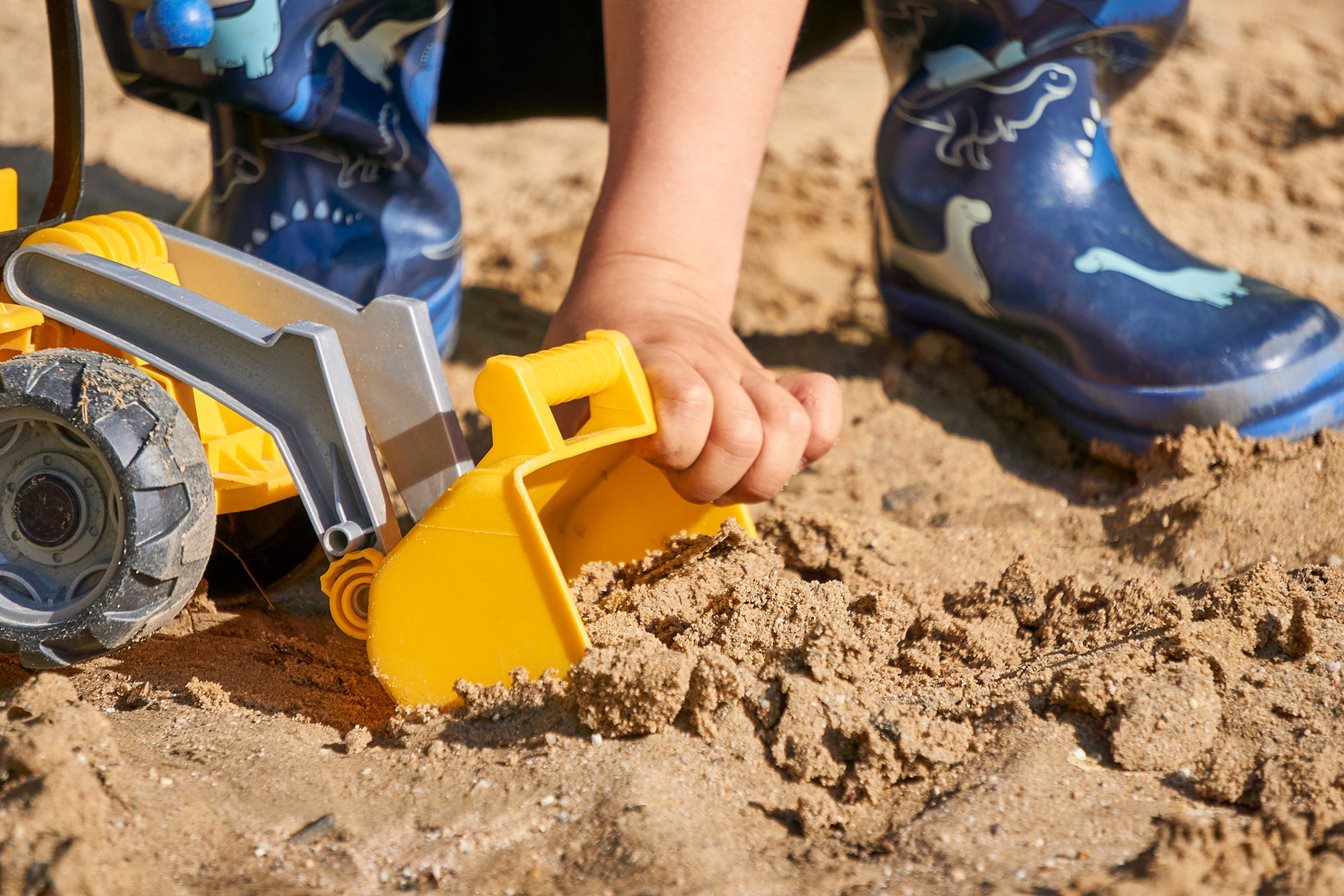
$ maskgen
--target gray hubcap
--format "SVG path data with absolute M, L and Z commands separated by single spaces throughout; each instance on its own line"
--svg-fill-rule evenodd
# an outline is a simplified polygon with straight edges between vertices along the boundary
M 60 622 L 77 614 L 105 589 L 121 556 L 124 522 L 116 480 L 106 460 L 81 433 L 54 415 L 32 408 L 0 408 L 0 539 L 0 621 L 15 626 L 39 626 Z

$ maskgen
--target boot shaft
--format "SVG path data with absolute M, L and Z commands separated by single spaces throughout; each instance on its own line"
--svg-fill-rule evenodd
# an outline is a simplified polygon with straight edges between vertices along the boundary
M 289 0 L 281 9 L 280 0 L 249 0 L 215 9 L 213 35 L 204 47 L 170 51 L 154 49 L 137 40 L 137 18 L 145 4 L 113 0 L 91 0 L 109 62 L 125 90 L 135 96 L 209 120 L 217 108 L 225 106 L 246 110 L 287 124 L 300 131 L 315 131 L 358 147 L 382 145 L 376 122 L 382 108 L 389 103 L 398 109 L 404 131 L 426 132 L 433 117 L 449 10 L 448 0 Z
M 449 14 L 449 0 L 284 0 L 248 0 L 226 5 L 208 0 L 155 0 L 145 12 L 145 0 L 91 0 L 108 57 L 121 85 L 132 95 L 202 118 L 210 126 L 211 185 L 186 214 L 182 226 L 253 254 L 361 303 L 388 292 L 418 298 L 428 303 L 442 349 L 451 346 L 460 298 L 461 211 L 453 180 L 429 141 Z M 210 24 L 193 35 L 202 46 L 173 46 L 148 19 L 186 11 Z

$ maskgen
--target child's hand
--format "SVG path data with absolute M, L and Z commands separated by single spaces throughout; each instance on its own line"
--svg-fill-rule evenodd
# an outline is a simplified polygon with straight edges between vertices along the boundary
M 573 341 L 596 327 L 622 331 L 632 342 L 651 385 L 659 431 L 635 449 L 666 472 L 676 491 L 693 502 L 756 502 L 775 496 L 801 468 L 830 450 L 841 429 L 841 394 L 835 379 L 816 373 L 776 377 L 759 364 L 733 332 L 729 322 L 741 260 L 747 218 L 773 109 L 803 13 L 804 0 L 641 0 L 637 3 L 605 0 L 604 28 L 608 81 L 609 152 L 602 190 L 585 238 L 572 286 L 546 337 L 549 345 Z
M 582 279 L 557 314 L 547 335 L 548 346 L 578 339 L 591 328 L 619 329 L 632 341 L 649 381 L 659 428 L 657 434 L 635 444 L 636 453 L 665 471 L 676 492 L 692 502 L 760 502 L 778 494 L 798 471 L 826 453 L 836 441 L 842 425 L 842 400 L 838 383 L 827 374 L 809 373 L 776 376 L 761 365 L 733 332 L 725 317 L 677 279 L 664 260 L 640 258 L 615 264 Z

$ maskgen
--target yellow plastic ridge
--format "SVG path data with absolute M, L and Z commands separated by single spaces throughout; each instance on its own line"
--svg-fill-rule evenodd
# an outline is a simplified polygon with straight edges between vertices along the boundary
M 368 612 L 370 587 L 376 573 L 383 563 L 384 555 L 376 549 L 365 549 L 341 556 L 332 562 L 320 580 L 323 593 L 328 596 L 331 615 L 338 627 L 346 634 L 358 639 L 368 639 Z

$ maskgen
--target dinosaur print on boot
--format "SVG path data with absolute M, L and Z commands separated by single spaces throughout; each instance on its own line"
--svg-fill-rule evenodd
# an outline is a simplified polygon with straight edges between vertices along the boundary
M 896 334 L 906 337 L 931 328 L 950 332 L 969 344 L 989 372 L 1037 402 L 1062 425 L 1086 441 L 1097 439 L 1141 452 L 1157 434 L 1228 423 L 1251 436 L 1303 437 L 1326 427 L 1344 427 L 1344 320 L 1318 302 L 1196 257 L 1166 237 L 1146 217 L 1127 187 L 1111 143 L 1110 103 L 1130 89 L 1175 45 L 1188 9 L 1184 0 L 864 0 L 890 76 L 891 94 L 875 148 L 877 282 Z
M 271 74 L 274 68 L 273 57 L 280 44 L 281 34 L 280 0 L 251 0 L 251 5 L 236 14 L 220 15 L 225 10 L 216 10 L 213 35 L 205 47 L 185 50 L 182 55 L 197 61 L 206 75 L 216 75 L 228 69 L 243 68 L 246 79 L 257 79 Z
M 353 36 L 344 21 L 335 19 L 318 33 L 316 43 L 320 48 L 333 43 L 354 67 L 366 78 L 387 90 L 393 89 L 387 72 L 397 61 L 397 47 L 408 38 L 439 22 L 447 13 L 449 7 L 445 6 L 433 16 L 413 21 L 387 19 L 380 21 L 358 37 Z
M 986 149 L 1000 142 L 1016 143 L 1020 135 L 1040 123 L 1049 105 L 1071 95 L 1077 86 L 1077 76 L 1072 70 L 1059 63 L 1045 63 L 1009 84 L 998 85 L 988 81 L 977 81 L 946 95 L 919 104 L 900 97 L 894 107 L 895 114 L 910 124 L 944 134 L 937 144 L 937 157 L 943 164 L 959 167 L 967 164 L 985 172 L 992 167 Z M 1003 97 L 1025 97 L 1026 101 L 1015 103 L 1007 108 L 992 101 Z

